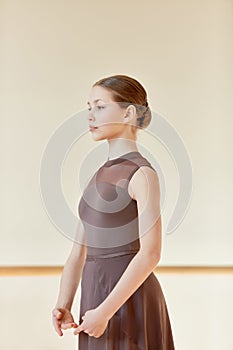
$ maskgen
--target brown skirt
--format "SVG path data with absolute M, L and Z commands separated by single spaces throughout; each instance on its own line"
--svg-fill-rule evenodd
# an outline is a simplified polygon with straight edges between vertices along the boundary
M 144 282 L 118 310 L 109 321 L 105 332 L 98 338 L 89 335 L 83 331 L 79 333 L 78 338 L 79 350 L 175 350 L 171 326 L 165 299 L 159 282 L 153 271 Z M 87 310 L 97 307 L 109 294 L 129 264 L 135 253 L 129 253 L 124 255 L 112 257 L 93 257 L 87 256 L 82 273 L 81 288 L 81 297 L 79 319 L 79 324 L 83 323 L 81 318 Z

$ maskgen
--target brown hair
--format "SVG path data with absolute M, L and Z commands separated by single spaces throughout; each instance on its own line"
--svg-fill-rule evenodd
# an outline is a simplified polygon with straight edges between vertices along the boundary
M 149 124 L 152 116 L 151 111 L 148 105 L 147 94 L 143 86 L 135 79 L 125 75 L 114 75 L 102 79 L 96 82 L 93 86 L 100 86 L 107 89 L 111 91 L 113 100 L 115 102 L 119 102 L 120 107 L 125 108 L 131 104 L 135 106 L 137 111 L 137 121 L 136 128 L 134 125 L 133 128 L 134 132 L 138 127 L 142 129 L 146 128 Z

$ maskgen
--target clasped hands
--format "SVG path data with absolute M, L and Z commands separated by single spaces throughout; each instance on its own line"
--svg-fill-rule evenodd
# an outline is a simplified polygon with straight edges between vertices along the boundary
M 79 325 L 75 322 L 70 310 L 65 308 L 55 308 L 52 312 L 53 325 L 55 329 L 59 336 L 62 336 L 63 334 L 62 330 L 65 330 L 71 328 L 75 328 L 73 334 L 76 335 L 82 331 L 86 333 L 90 336 L 93 336 L 97 338 L 101 336 L 104 332 L 108 324 L 109 318 L 104 315 L 97 308 L 86 311 L 82 318 L 83 322 Z

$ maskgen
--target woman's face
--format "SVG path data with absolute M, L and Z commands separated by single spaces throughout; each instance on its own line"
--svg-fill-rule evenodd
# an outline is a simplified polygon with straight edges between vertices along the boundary
M 128 119 L 125 115 L 126 115 L 126 108 L 122 109 L 117 103 L 112 100 L 111 92 L 104 88 L 100 86 L 96 86 L 91 88 L 88 104 L 88 108 L 89 112 L 88 117 L 89 129 L 92 134 L 92 136 L 95 140 L 99 140 L 115 138 L 123 136 L 130 125 L 127 123 Z M 98 128 L 91 128 L 96 127 Z

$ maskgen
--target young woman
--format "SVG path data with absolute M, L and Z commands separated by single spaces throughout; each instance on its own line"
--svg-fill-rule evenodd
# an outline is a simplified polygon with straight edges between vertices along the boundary
M 93 139 L 97 141 L 107 139 L 109 147 L 108 160 L 97 170 L 86 187 L 78 207 L 80 219 L 80 226 L 77 232 L 78 236 L 63 270 L 58 299 L 52 313 L 54 327 L 59 335 L 63 335 L 62 330 L 73 327 L 75 335 L 79 336 L 79 350 L 174 350 L 173 335 L 165 299 L 160 284 L 153 271 L 160 260 L 161 248 L 161 224 L 159 179 L 156 171 L 149 162 L 138 150 L 136 142 L 138 129 L 147 127 L 151 119 L 151 111 L 148 105 L 146 91 L 138 81 L 125 75 L 115 75 L 100 80 L 92 86 L 88 103 L 89 107 L 88 122 Z M 75 322 L 71 312 L 72 303 L 81 277 L 81 296 L 79 322 Z

